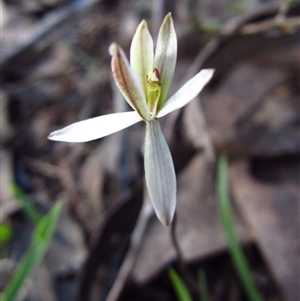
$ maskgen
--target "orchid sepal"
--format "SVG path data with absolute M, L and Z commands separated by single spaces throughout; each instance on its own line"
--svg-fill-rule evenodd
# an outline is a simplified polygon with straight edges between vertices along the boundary
M 154 67 L 159 71 L 160 75 L 160 80 L 162 84 L 161 91 L 160 99 L 158 105 L 158 110 L 163 105 L 166 99 L 170 86 L 173 76 L 176 64 L 177 56 L 177 38 L 172 17 L 170 12 L 164 19 L 159 32 L 155 53 L 154 60 Z
M 74 123 L 66 127 L 56 131 L 52 132 L 48 137 L 48 139 L 56 141 L 73 142 L 77 143 L 90 141 L 101 138 L 128 127 L 142 120 L 142 118 L 134 110 L 129 112 L 115 113 L 92 118 Z
M 153 40 L 148 29 L 147 24 L 144 19 L 139 25 L 134 36 L 131 44 L 130 53 L 130 63 L 131 67 L 135 70 L 139 78 L 140 83 L 146 96 L 148 93 L 148 86 L 146 80 L 148 74 L 152 71 L 153 67 L 154 53 L 153 44 Z
M 154 120 L 146 123 L 145 148 L 144 158 L 146 183 L 147 185 L 151 201 L 157 216 L 164 225 L 169 225 L 172 221 L 176 206 L 176 176 L 172 158 L 168 145 L 161 130 L 158 120 Z

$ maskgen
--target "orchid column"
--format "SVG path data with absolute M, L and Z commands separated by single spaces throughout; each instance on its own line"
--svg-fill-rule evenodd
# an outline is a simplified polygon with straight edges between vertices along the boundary
M 214 71 L 210 69 L 202 70 L 186 83 L 183 87 L 167 100 L 167 96 L 174 72 L 177 54 L 177 40 L 172 18 L 170 12 L 165 18 L 160 29 L 155 52 L 153 46 L 153 40 L 148 30 L 146 21 L 141 22 L 133 38 L 130 51 L 130 65 L 121 47 L 114 43 L 110 46 L 109 51 L 112 57 L 111 64 L 114 79 L 125 99 L 134 111 L 105 115 L 78 122 L 50 134 L 49 139 L 58 141 L 75 142 L 84 142 L 100 138 L 120 130 L 140 121 L 144 121 L 146 125 L 145 144 L 145 152 L 144 157 L 146 182 L 153 207 L 160 221 L 165 225 L 169 225 L 173 218 L 176 205 L 176 177 L 171 154 L 157 119 L 171 112 L 182 107 L 198 95 L 205 85 L 211 78 Z

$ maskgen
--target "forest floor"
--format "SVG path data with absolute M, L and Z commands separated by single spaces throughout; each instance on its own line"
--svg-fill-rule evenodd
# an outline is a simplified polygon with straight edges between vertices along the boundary
M 103 139 L 77 144 L 49 141 L 49 133 L 77 121 L 113 112 L 130 110 L 113 81 L 108 50 L 112 42 L 120 43 L 128 57 L 131 40 L 140 21 L 146 19 L 151 33 L 156 36 L 163 18 L 168 12 L 172 12 L 178 40 L 178 57 L 170 95 L 203 68 L 215 68 L 215 75 L 200 95 L 183 109 L 162 118 L 162 128 L 170 147 L 178 180 L 176 234 L 185 266 L 196 280 L 199 272 L 204 273 L 210 301 L 237 301 L 248 300 L 232 263 L 216 197 L 216 162 L 221 153 L 229 158 L 229 177 L 235 229 L 244 250 L 256 284 L 266 301 L 300 301 L 299 219 L 300 193 L 300 115 L 299 90 L 300 42 L 299 3 L 281 4 L 276 1 L 240 1 L 240 6 L 234 1 L 180 1 L 36 0 L 6 0 L 1 2 L 1 170 L 1 223 L 11 227 L 13 237 L 1 247 L 1 287 L 2 291 L 28 246 L 35 225 L 24 212 L 22 205 L 10 187 L 15 182 L 37 210 L 44 214 L 58 201 L 64 205 L 54 239 L 42 263 L 27 282 L 19 299 L 29 301 L 83 301 L 106 300 L 111 287 L 119 285 L 118 301 L 166 301 L 177 300 L 167 271 L 172 265 L 182 277 L 178 256 L 171 241 L 170 228 L 163 226 L 147 205 L 148 198 L 144 183 L 143 150 L 144 124 L 140 123 Z M 117 276 L 121 266 L 133 264 L 124 278 Z M 196 300 L 200 298 L 187 280 L 187 284 Z

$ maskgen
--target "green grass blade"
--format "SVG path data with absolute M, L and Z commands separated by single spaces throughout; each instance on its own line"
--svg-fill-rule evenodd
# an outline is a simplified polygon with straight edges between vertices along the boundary
M 17 296 L 24 282 L 38 265 L 44 256 L 49 246 L 54 234 L 59 216 L 61 209 L 61 204 L 57 203 L 48 214 L 43 217 L 37 226 L 33 234 L 31 245 L 22 259 L 17 270 L 8 284 L 4 293 L 1 299 L 3 301 L 13 301 Z
M 169 276 L 171 280 L 175 291 L 177 295 L 179 301 L 193 301 L 189 292 L 186 286 L 183 281 L 173 268 L 170 268 L 169 271 Z
M 38 210 L 34 207 L 32 203 L 25 194 L 19 186 L 15 183 L 11 183 L 11 189 L 13 193 L 16 198 L 20 203 L 25 213 L 28 217 L 34 224 L 38 224 L 39 222 L 42 218 L 43 217 Z
M 0 245 L 5 244 L 9 242 L 12 236 L 13 232 L 11 227 L 7 225 L 1 223 L 0 226 Z
M 13 235 L 13 231 L 11 227 L 8 225 L 0 223 L 0 260 L 7 257 L 7 255 L 9 248 L 9 243 Z M 0 276 L 1 278 L 1 274 Z M 1 301 L 1 297 L 0 299 Z
M 208 295 L 207 284 L 206 279 L 205 272 L 204 270 L 200 270 L 198 273 L 198 285 L 200 290 L 201 300 L 202 301 L 210 301 L 210 299 Z
M 228 178 L 227 173 L 228 165 L 226 156 L 221 155 L 218 161 L 217 174 L 217 192 L 219 208 L 222 221 L 227 237 L 229 248 L 233 263 L 242 283 L 243 286 L 247 294 L 249 300 L 254 301 L 263 301 L 263 298 L 259 292 L 256 287 L 245 257 L 243 252 L 239 244 L 236 234 L 234 230 L 233 221 L 230 203 L 229 193 Z

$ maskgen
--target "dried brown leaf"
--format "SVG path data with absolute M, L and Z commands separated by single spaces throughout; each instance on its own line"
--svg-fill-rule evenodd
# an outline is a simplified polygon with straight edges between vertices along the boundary
M 252 177 L 249 173 L 249 166 L 244 162 L 240 162 L 230 167 L 230 176 L 233 194 L 235 200 L 251 229 L 268 265 L 273 273 L 284 293 L 287 299 L 291 301 L 298 300 L 299 294 L 300 265 L 299 264 L 299 239 L 300 235 L 299 218 L 300 201 L 299 194 L 299 189 L 293 189 L 298 184 L 292 185 L 278 185 L 260 182 Z

